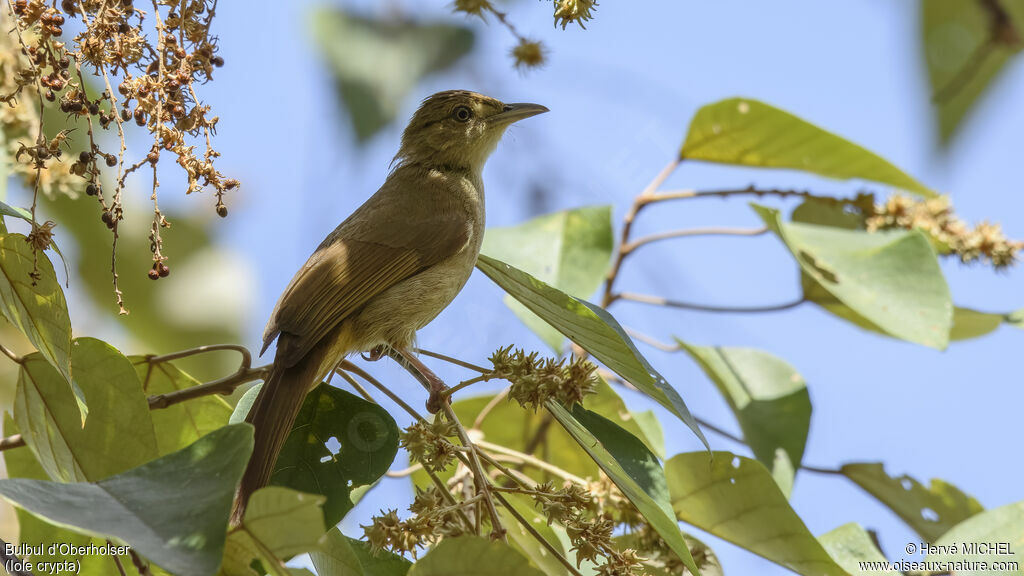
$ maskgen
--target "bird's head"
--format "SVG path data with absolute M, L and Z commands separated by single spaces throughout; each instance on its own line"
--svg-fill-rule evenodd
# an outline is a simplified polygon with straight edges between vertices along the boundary
M 507 127 L 516 121 L 549 111 L 546 107 L 537 104 L 519 103 L 506 104 L 491 97 L 469 91 L 453 90 L 437 93 L 425 99 L 413 116 L 403 134 L 401 147 L 396 158 L 400 163 L 416 162 L 439 167 L 447 167 L 480 171 Z

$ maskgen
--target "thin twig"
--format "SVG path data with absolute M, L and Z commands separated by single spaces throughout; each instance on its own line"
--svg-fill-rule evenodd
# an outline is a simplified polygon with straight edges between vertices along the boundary
M 420 470 L 425 469 L 423 465 L 417 462 L 406 468 L 399 470 L 390 470 L 385 473 L 385 476 L 392 478 L 400 478 L 407 477 Z
M 0 351 L 12 361 L 19 365 L 23 363 L 23 358 L 12 351 L 2 344 L 0 344 Z
M 239 386 L 245 383 L 265 378 L 273 365 L 266 365 L 261 367 L 253 368 L 240 367 L 235 373 L 226 377 L 196 386 L 164 394 L 153 395 L 148 398 L 150 409 L 161 409 L 192 399 L 215 394 L 226 395 L 230 394 Z
M 681 346 L 678 344 L 672 344 L 666 343 L 646 334 L 636 330 L 628 328 L 624 328 L 625 332 L 633 339 L 665 352 L 675 352 L 681 350 Z
M 625 292 L 612 294 L 611 301 L 622 300 L 654 305 L 699 311 L 722 313 L 761 313 L 782 311 L 794 308 L 802 304 L 806 301 L 804 297 L 780 304 L 760 306 L 743 306 L 739 307 L 725 306 L 717 306 L 697 304 L 668 299 L 663 297 Z
M 491 399 L 478 414 L 475 419 L 471 428 L 471 429 L 478 430 L 480 429 L 484 421 L 499 404 L 506 399 L 510 391 L 511 385 L 502 390 Z
M 457 434 L 463 446 L 469 449 L 469 461 L 477 491 L 483 494 L 485 505 L 492 522 L 492 537 L 496 536 L 504 541 L 508 540 L 493 501 L 489 478 L 484 472 L 474 444 L 449 403 L 443 400 L 441 404 L 446 416 L 456 427 Z
M 343 370 L 335 369 L 333 373 L 337 374 L 345 380 L 366 400 L 375 404 L 376 402 L 370 393 L 349 374 Z
M 638 239 L 627 244 L 621 248 L 622 252 L 627 255 L 642 246 L 655 242 L 668 239 L 684 237 L 715 235 L 744 236 L 757 236 L 765 234 L 769 230 L 766 227 L 750 228 L 706 227 L 706 228 L 682 229 L 649 235 Z
M 491 372 L 491 369 L 484 368 L 471 363 L 460 360 L 443 354 L 422 349 L 423 348 L 415 348 L 415 352 L 438 359 L 472 370 L 483 373 Z
M 339 370 L 350 372 L 355 374 L 378 389 L 394 402 L 415 418 L 418 421 L 426 421 L 422 415 L 403 400 L 396 394 L 372 376 L 350 361 L 346 360 L 339 365 Z
M 21 447 L 26 445 L 24 437 L 19 433 L 0 439 L 0 451 Z
M 442 393 L 442 397 L 451 397 L 456 392 L 476 383 L 486 381 L 491 377 L 488 375 L 481 375 L 468 380 L 463 381 L 458 384 L 447 389 Z
M 492 443 L 479 439 L 476 443 L 478 447 L 498 453 L 517 458 L 523 463 L 551 473 L 562 478 L 585 486 L 587 484 L 586 480 L 545 461 L 528 454 L 497 444 Z
M 574 576 L 583 576 L 562 553 L 558 550 L 531 525 L 529 521 L 525 518 L 499 493 L 494 493 L 494 497 L 498 499 L 504 507 L 520 524 L 526 530 L 546 549 Z
M 241 367 L 248 368 L 251 366 L 252 358 L 251 352 L 244 346 L 233 344 L 218 344 L 201 346 L 177 352 L 161 355 L 153 355 L 145 357 L 149 363 L 157 363 L 176 360 L 190 356 L 217 351 L 228 350 L 238 352 L 241 356 Z

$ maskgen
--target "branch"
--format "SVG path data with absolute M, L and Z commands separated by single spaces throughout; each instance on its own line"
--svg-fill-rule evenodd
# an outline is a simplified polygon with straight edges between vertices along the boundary
M 154 395 L 148 398 L 150 409 L 163 409 L 175 404 L 201 397 L 216 394 L 227 395 L 232 393 L 239 386 L 250 381 L 264 379 L 272 367 L 272 363 L 258 368 L 240 367 L 235 373 L 229 376 L 196 386 L 164 394 Z
M 421 415 L 400 397 L 372 376 L 350 361 L 344 360 L 336 371 L 344 378 L 348 379 L 347 371 L 355 374 L 379 390 L 408 413 L 415 419 L 420 422 L 426 421 L 422 415 Z
M 647 304 L 699 311 L 725 313 L 761 313 L 782 311 L 797 307 L 806 301 L 802 295 L 799 299 L 779 304 L 762 306 L 736 307 L 703 305 L 678 301 L 656 296 L 624 292 L 611 295 L 610 301 L 623 300 Z
M 520 524 L 525 529 L 547 550 L 574 576 L 582 576 L 582 575 L 562 553 L 558 550 L 532 526 L 532 524 L 526 519 L 499 493 L 495 492 L 494 497 L 500 501 L 504 507 Z
M 0 344 L 0 352 L 14 362 L 19 365 L 23 363 L 23 358 L 15 353 L 4 345 Z
M 419 348 L 413 349 L 418 353 L 441 360 L 472 370 L 482 373 L 487 373 L 492 371 L 490 369 L 484 368 L 471 363 L 467 362 L 439 353 L 426 350 Z
M 659 241 L 673 238 L 710 235 L 752 236 L 756 236 L 764 234 L 769 231 L 766 227 L 756 228 L 731 228 L 710 227 L 704 228 L 684 229 L 654 234 L 640 238 L 621 247 L 621 251 L 625 256 L 644 245 Z

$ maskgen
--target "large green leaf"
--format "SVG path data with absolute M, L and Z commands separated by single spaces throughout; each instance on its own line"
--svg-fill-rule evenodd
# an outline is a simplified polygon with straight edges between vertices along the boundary
M 607 274 L 613 249 L 611 206 L 595 206 L 562 211 L 538 217 L 516 226 L 487 229 L 482 252 L 493 258 L 506 262 L 530 274 L 534 277 L 574 297 L 585 299 L 590 297 L 601 284 Z M 564 336 L 512 298 L 506 295 L 505 301 L 521 320 L 556 352 L 560 351 L 564 342 Z
M 325 57 L 359 142 L 364 142 L 394 120 L 406 97 L 423 77 L 450 67 L 474 46 L 474 34 L 468 27 L 453 25 L 449 21 L 419 22 L 403 18 L 378 19 L 349 13 L 340 7 L 323 7 L 314 11 L 311 23 L 313 35 Z
M 757 167 L 780 168 L 800 170 L 839 180 L 857 179 L 878 182 L 928 197 L 936 194 L 883 158 L 855 144 L 787 112 L 758 101 L 744 98 L 732 98 L 701 107 L 693 118 L 680 153 L 680 158 Z
M 19 234 L 3 234 L 0 238 L 0 299 L 5 317 L 24 334 L 46 360 L 56 368 L 65 380 L 65 387 L 71 380 L 71 327 L 65 298 L 48 257 L 41 251 L 34 258 L 32 248 L 26 241 L 26 237 Z M 38 265 L 39 276 L 34 285 L 30 275 L 34 269 L 34 260 Z
M 770 473 L 759 461 L 716 450 L 711 456 L 705 453 L 686 453 L 675 456 L 666 463 L 665 471 L 673 507 L 679 519 L 805 576 L 846 576 L 846 572 L 833 560 L 791 507 Z
M 762 351 L 744 348 L 708 347 L 695 346 L 676 340 L 686 352 L 697 362 L 727 400 L 741 427 L 744 438 L 758 460 L 768 468 L 786 496 L 791 493 L 795 474 L 799 467 L 806 444 L 812 408 L 805 381 L 795 369 L 783 360 Z
M 246 424 L 224 427 L 206 436 L 184 449 L 123 473 L 95 483 L 68 484 L 26 479 L 0 480 L 0 496 L 51 522 L 96 536 L 117 538 L 129 544 L 138 552 L 174 574 L 213 575 L 220 564 L 226 529 L 234 493 L 252 449 L 252 428 Z
M 570 296 L 503 262 L 481 255 L 476 266 L 515 299 L 589 353 L 596 359 L 681 419 L 707 447 L 707 442 L 697 423 L 676 390 L 660 375 L 638 351 L 632 341 L 618 323 L 608 312 L 588 302 Z
M 14 410 L 14 416 L 25 440 L 51 479 L 65 482 L 82 481 L 97 481 L 147 462 L 157 456 L 157 444 L 147 399 L 132 364 L 112 346 L 92 338 L 77 338 L 70 349 L 74 368 L 74 383 L 85 393 L 91 412 L 83 428 L 80 414 L 73 395 L 62 376 L 38 353 L 25 357 L 19 374 Z
M 97 576 L 109 574 L 114 570 L 113 556 L 83 553 L 79 554 L 63 554 L 59 548 L 50 553 L 50 545 L 55 544 L 70 544 L 76 547 L 102 546 L 106 543 L 105 539 L 78 533 L 46 521 L 19 507 L 15 507 L 18 529 L 18 543 L 36 548 L 42 545 L 43 554 L 32 554 L 32 561 L 38 565 L 45 562 L 53 563 L 76 562 L 77 573 L 86 576 Z M 13 449 L 2 452 L 6 468 L 7 477 L 40 480 L 47 480 L 48 476 L 42 468 L 31 451 Z M 5 414 L 3 432 L 6 437 L 19 432 L 11 414 Z M 119 559 L 125 567 L 131 563 L 130 557 L 122 554 Z
M 938 124 L 940 140 L 944 144 L 948 143 L 973 106 L 1022 46 L 1018 38 L 1016 45 L 1007 39 L 993 38 L 993 15 L 986 2 L 965 2 L 961 0 L 927 0 L 919 3 L 922 11 L 922 42 Z M 998 4 L 1010 17 L 1010 24 L 1016 28 L 1018 35 L 1024 28 L 1024 3 L 1020 0 L 999 0 Z
M 384 408 L 345 391 L 323 383 L 307 395 L 289 435 L 276 462 L 271 484 L 327 497 L 323 507 L 324 520 L 329 527 L 337 524 L 352 507 L 350 492 L 355 487 L 372 484 L 386 472 L 393 461 L 398 449 L 398 429 L 394 420 Z M 332 438 L 341 444 L 340 452 L 334 454 L 327 445 Z
M 231 407 L 220 395 L 199 397 L 158 410 L 151 411 L 151 416 L 156 434 L 156 442 L 161 455 L 176 451 L 205 435 L 227 424 L 232 411 Z M 149 363 L 145 356 L 132 356 L 128 358 L 133 364 L 145 394 L 150 395 L 166 394 L 199 385 L 199 382 L 169 362 Z
M 532 565 L 540 569 L 548 576 L 571 576 L 566 567 L 524 527 L 515 516 L 503 506 L 497 509 L 506 530 L 511 546 L 529 558 Z M 562 545 L 562 537 L 568 538 L 563 529 L 559 524 L 549 524 L 544 516 L 538 510 L 531 498 L 517 494 L 506 494 L 502 497 L 539 534 L 564 557 L 575 565 L 575 554 L 567 547 Z
M 413 564 L 404 558 L 385 550 L 379 551 L 376 555 L 371 551 L 368 543 L 345 536 L 338 528 L 332 528 L 327 534 L 326 540 L 320 548 L 310 551 L 310 557 L 316 569 L 318 576 L 404 576 Z
M 954 486 L 938 479 L 932 479 L 928 487 L 906 475 L 897 478 L 889 476 L 881 463 L 853 463 L 844 465 L 841 469 L 844 475 L 881 502 L 895 513 L 924 539 L 933 542 L 955 525 L 984 510 L 980 503 Z
M 668 545 L 694 574 L 700 574 L 697 567 L 675 519 L 664 472 L 657 459 L 640 440 L 612 422 L 577 405 L 571 412 L 555 402 L 549 402 L 545 405 L 555 418 L 588 453 Z
M 901 230 L 866 232 L 800 223 L 783 223 L 777 210 L 755 205 L 755 209 L 769 228 L 776 233 L 799 264 L 804 275 L 814 282 L 804 283 L 805 297 L 812 301 L 823 300 L 814 289 L 816 284 L 844 305 L 894 337 L 939 349 L 947 346 L 952 325 L 953 307 L 949 290 L 940 268 L 933 248 L 922 232 Z M 839 314 L 824 302 L 824 308 Z
M 861 576 L 888 576 L 894 572 L 880 568 L 888 562 L 875 545 L 866 531 L 856 523 L 847 523 L 819 537 L 821 543 L 828 552 L 847 572 Z M 878 569 L 864 569 L 865 563 L 875 563 L 870 565 L 878 566 Z
M 659 421 L 652 411 L 635 412 L 630 410 L 623 400 L 603 378 L 599 378 L 594 389 L 594 394 L 586 396 L 583 403 L 587 409 L 613 422 L 626 430 L 641 440 L 649 450 L 661 459 L 665 457 L 664 435 Z
M 527 559 L 506 544 L 474 536 L 464 536 L 456 538 L 445 538 L 409 570 L 408 576 L 545 576 L 543 572 L 529 565 Z
M 319 549 L 327 541 L 321 508 L 325 498 L 319 495 L 306 494 L 282 487 L 270 486 L 256 491 L 249 500 L 242 523 L 230 530 L 225 546 L 222 571 L 225 576 L 254 576 L 250 566 L 254 560 L 258 560 L 271 576 L 283 576 L 289 573 L 282 562 L 295 555 Z
M 934 543 L 936 550 L 926 556 L 925 561 L 962 562 L 964 567 L 953 569 L 956 576 L 1000 576 L 1024 574 L 1024 507 L 1024 500 L 983 512 L 956 525 Z

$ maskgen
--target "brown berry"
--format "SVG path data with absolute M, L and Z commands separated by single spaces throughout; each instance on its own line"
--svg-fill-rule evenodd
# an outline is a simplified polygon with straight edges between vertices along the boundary
M 214 56 L 211 60 L 211 62 L 214 66 L 218 67 L 222 67 L 224 64 L 224 60 L 222 57 L 218 56 Z
M 86 188 L 86 194 L 90 196 L 94 196 L 97 195 L 98 191 L 98 187 L 94 184 L 93 183 L 89 183 Z
M 99 108 L 98 104 L 94 103 L 90 103 L 88 106 L 89 113 L 92 115 L 97 115 L 99 112 Z
M 152 280 L 157 280 L 160 278 L 160 274 L 158 273 L 156 269 L 150 269 L 148 272 L 148 277 Z
M 79 161 L 82 163 L 88 163 L 91 159 L 91 154 L 87 151 L 81 151 L 79 157 Z
M 105 158 L 105 162 L 108 167 L 114 167 L 117 163 L 117 158 L 115 155 L 111 154 L 107 154 Z
M 218 204 L 216 207 L 216 211 L 219 216 L 223 218 L 227 216 L 228 214 L 228 210 L 225 204 Z
M 158 264 L 157 269 L 159 277 L 167 277 L 170 271 L 168 266 L 162 262 Z
M 127 108 L 123 108 L 121 112 L 121 116 L 122 120 L 128 122 L 131 118 L 131 113 Z
M 130 31 L 130 26 L 127 22 L 123 21 L 119 22 L 118 31 L 121 34 L 125 34 Z
M 49 89 L 48 89 L 46 93 L 45 92 L 45 97 L 48 101 L 52 102 L 54 101 L 56 97 L 53 91 Z

